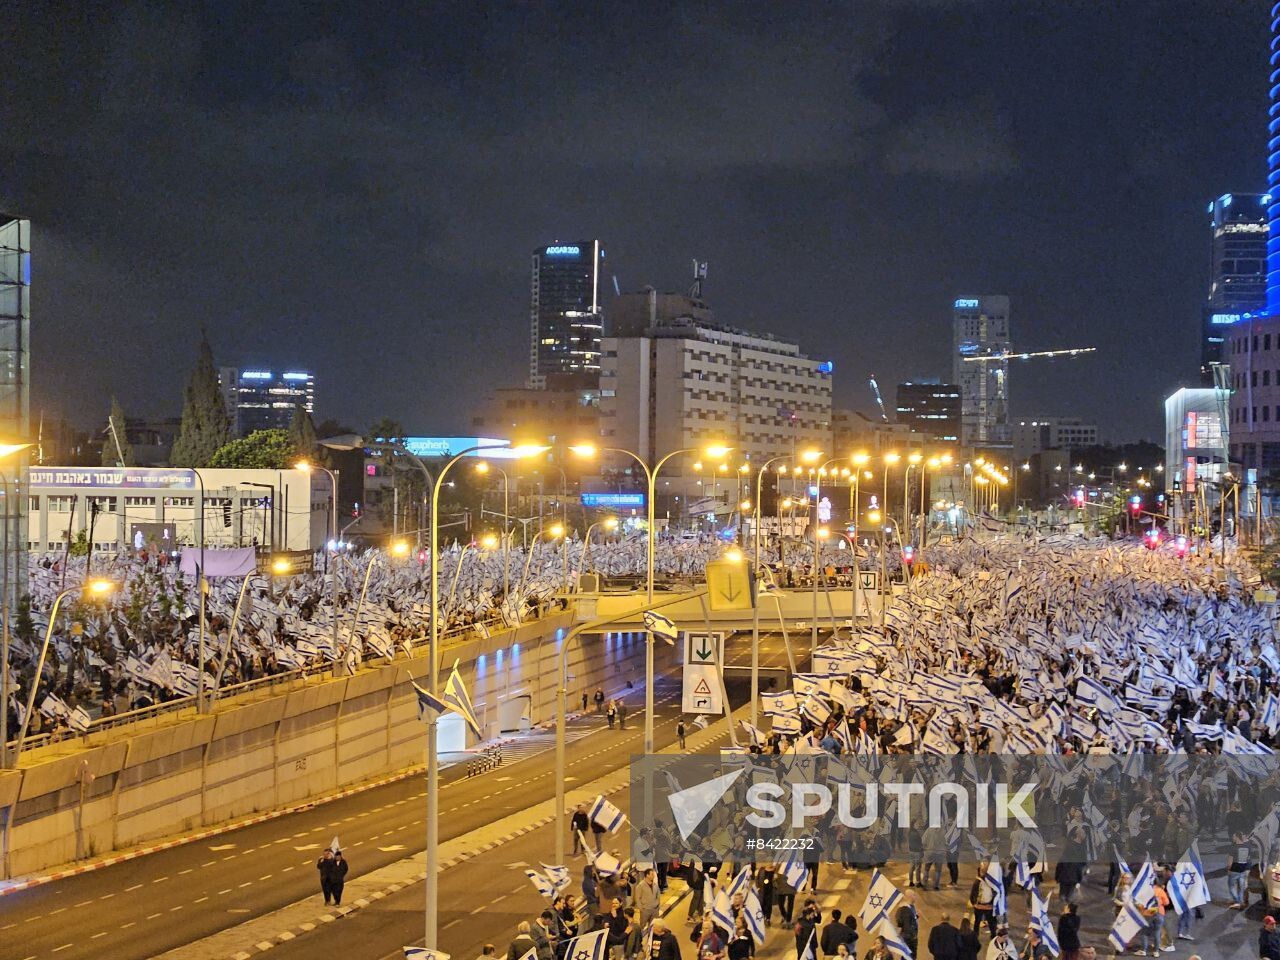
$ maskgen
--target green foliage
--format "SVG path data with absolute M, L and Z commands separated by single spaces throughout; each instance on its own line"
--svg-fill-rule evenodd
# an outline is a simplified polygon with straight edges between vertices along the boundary
M 137 464 L 135 454 L 127 438 L 124 413 L 117 400 L 113 397 L 111 403 L 110 412 L 101 452 L 101 465 L 106 466 L 132 466 Z
M 212 468 L 261 469 L 289 469 L 296 460 L 294 443 L 288 431 L 280 429 L 254 431 L 249 436 L 233 440 L 225 444 L 212 455 L 207 464 Z
M 307 460 L 314 464 L 329 467 L 329 458 L 327 449 L 319 445 L 317 430 L 310 414 L 302 404 L 296 404 L 294 410 L 288 433 L 293 446 L 295 460 Z
M 89 546 L 87 534 L 85 530 L 78 531 L 69 548 L 69 555 L 75 557 L 83 557 L 89 555 Z
M 196 365 L 186 389 L 179 435 L 174 444 L 170 458 L 172 466 L 197 468 L 212 465 L 212 457 L 229 443 L 231 433 L 229 420 L 224 404 L 211 349 L 206 336 L 202 333 Z
M 402 424 L 392 418 L 384 416 L 370 425 L 366 438 L 367 440 L 378 439 L 402 439 L 405 435 L 405 430 Z

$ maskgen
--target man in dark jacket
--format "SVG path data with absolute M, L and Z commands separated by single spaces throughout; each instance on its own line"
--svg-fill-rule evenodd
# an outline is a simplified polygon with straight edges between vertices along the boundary
M 666 926 L 664 920 L 658 918 L 653 921 L 650 953 L 648 960 L 681 960 L 680 950 L 677 938 Z
M 933 960 L 958 960 L 960 949 L 960 935 L 956 927 L 952 925 L 949 913 L 943 912 L 939 923 L 931 929 L 928 941 L 928 948 Z
M 903 903 L 896 912 L 895 922 L 905 944 L 914 958 L 918 953 L 919 916 L 914 891 L 908 891 L 903 897 Z
M 820 938 L 820 947 L 823 954 L 828 957 L 836 956 L 840 944 L 846 944 L 850 955 L 855 955 L 855 946 L 858 934 L 842 920 L 842 911 L 838 908 L 831 911 L 831 921 L 822 930 Z
M 1077 904 L 1068 903 L 1058 922 L 1057 934 L 1062 960 L 1077 960 L 1081 945 L 1079 933 L 1080 927 Z
M 517 928 L 517 934 L 509 946 L 507 954 L 507 960 L 519 960 L 531 950 L 536 950 L 536 943 L 531 935 L 529 922 L 521 921 Z
M 573 841 L 573 855 L 576 856 L 583 852 L 584 836 L 590 828 L 590 821 L 585 803 L 579 804 L 571 817 L 570 827 Z
M 555 948 L 555 915 L 549 910 L 544 910 L 535 920 L 531 926 L 530 933 L 534 941 L 536 950 L 536 960 L 554 960 Z
M 1263 925 L 1259 935 L 1258 956 L 1264 960 L 1280 960 L 1280 932 L 1277 928 L 1277 923 L 1273 916 L 1268 915 L 1264 918 Z
M 322 893 L 326 904 L 340 905 L 346 875 L 348 871 L 348 864 L 340 850 L 331 849 L 326 851 L 317 863 L 317 867 L 320 877 Z

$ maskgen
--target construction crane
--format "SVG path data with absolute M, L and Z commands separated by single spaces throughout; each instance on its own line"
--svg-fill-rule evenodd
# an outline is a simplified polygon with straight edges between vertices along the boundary
M 996 363 L 994 370 L 988 371 L 994 373 L 996 380 L 996 394 L 994 401 L 998 414 L 1002 415 L 1007 403 L 1006 377 L 1008 361 L 1012 359 L 1025 360 L 1040 358 L 1067 357 L 1072 358 L 1097 351 L 1097 347 L 1084 347 L 1080 348 L 1064 348 L 1040 351 L 1014 352 L 1007 350 L 961 357 L 964 362 L 985 363 Z M 982 392 L 985 396 L 985 385 Z M 985 408 L 985 400 L 981 402 Z
M 889 421 L 878 384 L 873 373 L 869 377 L 870 385 L 878 405 L 883 422 L 888 423 Z

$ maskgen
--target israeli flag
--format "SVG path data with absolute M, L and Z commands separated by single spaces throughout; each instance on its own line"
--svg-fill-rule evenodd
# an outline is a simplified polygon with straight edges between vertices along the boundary
M 744 866 L 734 878 L 727 888 L 726 892 L 730 900 L 740 894 L 744 894 L 751 885 L 751 870 L 750 866 Z M 732 926 L 729 931 L 732 932 Z
M 565 954 L 566 960 L 606 960 L 608 955 L 607 938 L 609 931 L 607 925 L 604 929 L 573 938 L 569 941 Z
M 1049 916 L 1047 899 L 1041 899 L 1037 892 L 1033 890 L 1030 894 L 1031 898 L 1031 917 L 1030 926 L 1037 930 L 1043 942 L 1053 956 L 1059 956 L 1061 951 L 1052 920 Z
M 1008 909 L 1007 895 L 1003 878 L 1003 868 L 997 861 L 991 861 L 983 878 L 984 882 L 992 891 L 993 898 L 992 903 L 994 917 L 1007 917 Z
M 482 738 L 480 725 L 476 717 L 468 694 L 461 676 L 458 670 L 458 662 L 456 660 L 445 687 L 442 699 L 454 709 L 464 720 L 478 738 Z
M 831 716 L 831 711 L 826 702 L 810 694 L 806 699 L 801 707 L 801 712 L 803 716 L 812 722 L 815 726 L 822 727 Z
M 1118 952 L 1123 951 L 1148 924 L 1135 905 L 1131 902 L 1124 905 L 1117 917 L 1109 933 L 1109 940 Z
M 426 720 L 428 716 L 427 710 L 435 711 L 438 715 L 448 711 L 448 706 L 429 692 L 411 681 L 417 700 L 419 720 Z
M 1167 887 L 1169 897 L 1177 913 L 1181 914 L 1210 902 L 1210 897 L 1206 879 L 1196 846 L 1194 843 L 1178 863 Z
M 424 948 L 404 946 L 403 948 L 405 960 L 450 960 L 451 955 L 440 951 Z
M 589 811 L 590 820 L 603 827 L 611 833 L 616 833 L 626 818 L 619 809 L 601 795 L 596 798 Z
M 673 645 L 679 633 L 675 623 L 669 618 L 654 611 L 646 611 L 643 615 L 643 621 L 645 628 L 655 636 L 660 638 Z
M 764 716 L 781 718 L 794 717 L 797 713 L 798 708 L 795 694 L 789 690 L 775 695 L 761 694 Z
M 556 886 L 545 876 L 537 871 L 530 869 L 525 870 L 526 875 L 531 881 L 540 895 L 550 900 L 554 900 L 557 893 Z
M 1274 735 L 1280 724 L 1280 699 L 1273 693 L 1269 693 L 1260 715 L 1259 720 L 1260 725 L 1266 728 L 1269 734 Z
M 804 948 L 799 955 L 798 960 L 817 960 L 817 947 L 816 943 L 817 929 L 817 925 L 815 924 L 807 941 Z
M 798 891 L 808 877 L 808 867 L 803 861 L 798 849 L 793 849 L 784 862 L 778 865 L 787 883 Z
M 874 869 L 866 899 L 858 912 L 858 918 L 869 931 L 882 919 L 888 919 L 903 897 L 900 892 L 894 885 L 879 869 Z
M 542 863 L 546 875 L 558 891 L 562 890 L 571 885 L 571 877 L 569 869 L 565 866 L 549 865 Z
M 754 888 L 748 887 L 744 900 L 743 908 L 746 918 L 748 928 L 757 946 L 762 945 L 765 941 L 765 927 L 764 916 L 761 902 Z
M 730 897 L 723 886 L 719 886 L 716 890 L 711 904 L 711 919 L 727 933 L 732 933 L 735 928 L 735 924 L 732 905 Z
M 602 852 L 593 856 L 591 862 L 597 872 L 603 876 L 614 876 L 620 873 L 622 869 L 622 863 L 615 857 L 607 852 Z
M 1148 859 L 1139 870 L 1133 880 L 1130 892 L 1130 900 L 1140 908 L 1146 908 L 1157 898 L 1154 889 L 1154 868 L 1152 862 Z
M 879 936 L 884 939 L 886 947 L 890 954 L 898 960 L 913 960 L 913 956 L 900 932 L 887 914 L 881 914 L 874 925 L 868 928 L 869 932 L 874 936 Z
M 763 746 L 766 741 L 764 733 L 758 728 L 744 720 L 741 720 L 740 724 L 748 736 L 753 746 Z

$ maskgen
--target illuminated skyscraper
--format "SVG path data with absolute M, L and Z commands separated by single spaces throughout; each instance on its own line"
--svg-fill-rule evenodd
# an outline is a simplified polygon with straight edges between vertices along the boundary
M 536 249 L 532 256 L 530 324 L 530 363 L 529 386 L 540 389 L 549 387 L 563 389 L 598 388 L 603 320 L 603 300 L 602 271 L 605 254 L 599 239 L 550 245 Z
M 29 436 L 29 384 L 31 248 L 31 221 L 0 214 L 0 441 L 20 440 Z M 16 597 L 26 589 L 27 499 L 24 482 L 21 492 L 10 501 L 7 482 L 0 487 L 4 492 L 2 513 L 4 526 L 2 567 L 6 577 L 2 587 L 9 593 L 11 609 L 16 608 Z M 6 460 L 0 467 L 13 480 L 16 493 L 21 477 L 21 465 L 25 453 Z
M 977 297 L 964 297 L 954 300 L 953 319 L 953 383 L 959 387 L 961 398 L 961 443 L 965 446 L 1000 446 L 1009 444 L 1011 439 L 1008 418 L 1008 360 L 1004 358 L 977 362 L 967 358 L 998 357 L 1007 354 L 1010 348 L 1009 299 L 1003 295 L 988 295 Z
M 1209 292 L 1202 310 L 1202 346 L 1201 375 L 1206 384 L 1212 384 L 1211 363 L 1226 362 L 1223 346 L 1225 335 L 1224 328 L 1239 319 L 1245 313 L 1256 313 L 1265 308 L 1267 296 L 1267 205 L 1270 200 L 1269 195 L 1228 193 L 1211 202 L 1208 207 L 1212 229 Z

